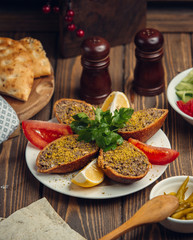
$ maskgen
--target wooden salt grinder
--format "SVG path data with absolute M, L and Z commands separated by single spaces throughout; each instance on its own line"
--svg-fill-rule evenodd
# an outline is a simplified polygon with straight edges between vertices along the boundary
M 140 95 L 148 96 L 152 96 L 157 95 L 164 91 L 165 86 L 164 81 L 164 71 L 162 63 L 163 49 L 163 45 L 164 41 L 163 36 L 157 29 L 147 28 L 142 30 L 137 33 L 134 40 L 136 47 L 135 51 L 136 61 L 137 59 L 136 66 L 134 72 L 134 76 L 133 87 L 136 92 Z
M 88 102 L 92 104 L 98 104 L 102 103 L 105 99 L 111 92 L 111 79 L 109 74 L 108 67 L 110 63 L 109 55 L 110 47 L 109 43 L 103 38 L 97 36 L 93 36 L 84 40 L 82 44 L 82 53 L 81 62 L 83 69 L 80 81 L 80 90 L 81 98 Z

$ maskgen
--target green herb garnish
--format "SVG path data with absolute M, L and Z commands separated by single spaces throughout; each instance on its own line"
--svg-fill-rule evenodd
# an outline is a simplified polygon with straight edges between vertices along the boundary
M 120 108 L 119 110 L 115 110 L 113 115 L 110 111 L 110 110 L 103 112 L 100 108 L 96 108 L 98 109 L 94 110 L 95 114 L 95 119 L 93 120 L 89 119 L 89 118 L 86 113 L 79 113 L 73 116 L 74 120 L 71 124 L 71 127 L 74 132 L 79 135 L 77 140 L 83 140 L 86 142 L 90 142 L 95 141 L 97 145 L 105 151 L 112 150 L 110 149 L 114 150 L 117 146 L 117 145 L 121 145 L 123 142 L 123 138 L 117 133 L 118 129 L 123 128 L 131 117 L 134 111 L 133 109 L 129 108 Z

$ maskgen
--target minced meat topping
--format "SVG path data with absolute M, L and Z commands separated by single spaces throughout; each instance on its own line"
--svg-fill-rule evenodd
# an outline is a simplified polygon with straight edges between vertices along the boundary
M 106 165 L 110 167 L 120 174 L 127 176 L 138 176 L 144 174 L 147 170 L 149 166 L 149 162 L 148 159 L 144 153 L 140 151 L 134 146 L 130 143 L 126 141 L 124 141 L 122 145 L 118 146 L 115 150 L 111 151 L 112 150 L 103 153 L 104 165 L 105 166 Z
M 92 106 L 89 105 L 82 102 L 79 102 L 71 100 L 65 100 L 56 105 L 56 112 L 57 116 L 61 121 L 61 122 L 65 124 L 69 124 L 74 120 L 72 116 L 81 112 L 82 112 L 86 113 L 89 118 L 93 119 L 95 115 Z
M 46 148 L 42 150 L 42 154 L 40 156 L 39 163 L 42 167 L 42 169 L 46 169 L 64 164 L 69 163 L 86 155 L 93 152 L 98 150 L 98 147 L 93 143 L 86 143 L 83 141 L 78 141 L 77 139 L 77 135 L 68 135 L 70 136 L 63 137 L 52 143 Z
M 139 130 L 144 128 L 146 127 L 158 119 L 164 114 L 164 110 L 160 109 L 150 108 L 151 109 L 147 109 L 134 112 L 132 116 L 129 120 L 124 128 L 119 129 L 120 132 L 131 131 Z

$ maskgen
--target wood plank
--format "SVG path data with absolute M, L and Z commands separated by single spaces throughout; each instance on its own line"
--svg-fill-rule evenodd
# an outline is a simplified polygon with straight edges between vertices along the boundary
M 97 201 L 72 198 L 70 198 L 65 216 L 62 217 L 68 222 L 71 227 L 77 231 L 87 239 L 93 240 L 98 238 L 106 234 L 122 223 L 121 214 L 122 211 L 120 202 L 115 199 L 110 200 L 102 200 L 102 205 L 100 200 Z M 107 212 L 112 214 L 106 214 Z M 111 217 L 115 215 L 117 217 Z M 62 206 L 60 204 L 60 209 Z
M 162 32 L 171 32 L 169 33 L 178 32 L 192 32 L 193 30 L 193 24 L 192 26 L 193 18 L 193 8 L 182 8 L 184 7 L 178 8 L 174 8 L 176 7 L 170 8 L 158 8 L 154 7 L 156 8 L 149 8 L 147 14 L 147 27 L 149 27 L 157 29 Z
M 112 91 L 124 91 L 123 87 L 124 87 L 122 83 L 124 78 L 123 64 L 124 54 L 124 47 L 122 46 L 116 46 L 118 47 L 113 47 L 111 48 L 109 57 L 110 57 L 109 73 L 111 78 L 112 86 Z M 116 65 L 115 62 L 115 58 L 116 60 Z
M 11 214 L 18 209 L 23 207 L 33 202 L 39 198 L 39 183 L 33 177 L 29 172 L 25 162 L 25 155 L 24 153 L 25 149 L 19 148 L 19 144 L 24 147 L 25 143 L 25 139 L 21 136 L 9 140 L 3 143 L 2 148 L 0 155 L 1 172 L 0 179 L 0 189 L 1 193 L 0 196 L 1 210 L 2 208 L 1 215 L 3 217 L 7 217 Z M 31 188 L 31 186 L 32 185 L 35 187 Z

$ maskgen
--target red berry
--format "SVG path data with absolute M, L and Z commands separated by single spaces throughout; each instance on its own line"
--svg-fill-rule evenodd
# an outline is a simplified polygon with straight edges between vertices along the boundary
M 47 5 L 44 5 L 42 9 L 45 14 L 50 13 L 51 12 L 51 8 L 49 4 L 45 4 Z
M 67 14 L 67 16 L 73 17 L 74 15 L 74 11 L 72 10 L 68 10 L 66 14 Z
M 67 28 L 68 28 L 68 31 L 74 31 L 76 28 L 75 24 L 71 23 L 72 24 L 69 24 Z
M 67 16 L 67 14 L 65 17 L 65 21 L 68 22 L 72 22 L 73 18 L 71 16 Z
M 59 6 L 54 6 L 53 9 L 54 13 L 59 13 L 60 9 Z
M 83 37 L 85 33 L 82 29 L 78 29 L 76 33 L 78 37 Z

